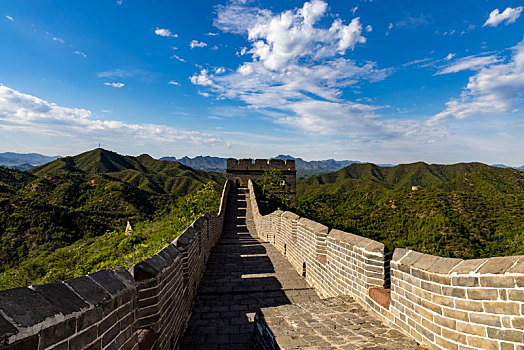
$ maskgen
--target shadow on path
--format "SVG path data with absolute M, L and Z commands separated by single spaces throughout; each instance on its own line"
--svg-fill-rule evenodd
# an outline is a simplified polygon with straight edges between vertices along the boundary
M 247 208 L 248 190 L 241 188 L 230 193 L 223 233 L 217 244 L 212 251 L 198 291 L 191 317 L 181 343 L 180 349 L 250 349 L 253 341 L 254 314 L 258 308 L 276 306 L 301 302 L 320 300 L 315 292 L 293 268 L 290 264 L 271 244 L 262 242 L 249 232 L 247 223 L 251 220 Z

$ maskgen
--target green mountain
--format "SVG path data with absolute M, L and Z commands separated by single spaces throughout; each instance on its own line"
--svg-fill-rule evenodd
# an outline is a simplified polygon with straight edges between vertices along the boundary
M 450 165 L 439 165 L 419 162 L 391 167 L 382 167 L 372 164 L 354 164 L 335 172 L 310 177 L 297 183 L 297 210 L 299 214 L 331 226 L 381 241 L 391 250 L 396 247 L 406 247 L 422 252 L 444 256 L 467 258 L 507 255 L 524 254 L 524 172 L 509 168 L 498 168 L 479 163 L 462 163 Z
M 116 153 L 98 148 L 72 157 L 63 157 L 41 166 L 30 169 L 29 172 L 37 176 L 51 176 L 66 173 L 84 174 L 86 175 L 103 174 L 111 178 L 122 181 L 145 191 L 159 194 L 184 195 L 196 189 L 203 183 L 214 181 L 221 185 L 225 180 L 225 175 L 218 173 L 211 173 L 201 170 L 196 170 L 175 161 L 168 161 L 156 160 L 146 154 L 141 155 L 137 157 L 120 155 Z
M 225 175 L 195 170 L 176 162 L 156 160 L 145 154 L 138 157 L 124 156 L 100 148 L 71 157 L 61 158 L 24 172 L 0 167 L 0 272 L 41 255 L 69 245 L 81 239 L 100 236 L 109 231 L 124 229 L 127 221 L 140 222 L 152 220 L 172 211 L 177 205 L 178 199 L 195 192 L 209 182 L 215 183 L 215 190 L 221 189 Z

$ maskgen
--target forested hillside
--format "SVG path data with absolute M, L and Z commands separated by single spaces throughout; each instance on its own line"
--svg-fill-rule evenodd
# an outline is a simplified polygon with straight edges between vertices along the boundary
M 333 227 L 381 241 L 391 250 L 395 247 L 405 247 L 430 254 L 468 258 L 524 254 L 524 172 L 512 169 L 497 168 L 479 163 L 463 163 L 451 165 L 430 165 L 421 162 L 391 167 L 381 167 L 371 164 L 354 164 L 335 172 L 310 177 L 297 184 L 298 199 L 296 211 L 301 215 Z M 419 190 L 412 190 L 412 186 L 418 186 Z
M 123 232 L 128 220 L 147 230 L 142 223 L 152 221 L 172 220 L 166 217 L 175 212 L 178 217 L 190 217 L 196 213 L 184 213 L 180 208 L 184 198 L 189 198 L 209 182 L 208 191 L 212 191 L 214 199 L 221 189 L 225 177 L 221 174 L 195 170 L 176 162 L 156 160 L 147 155 L 136 157 L 122 156 L 110 151 L 98 149 L 72 157 L 61 158 L 26 172 L 10 169 L 0 168 L 0 273 L 10 270 L 11 275 L 21 266 L 79 241 L 89 242 L 109 232 Z M 26 276 L 17 279 L 25 283 L 35 280 Z

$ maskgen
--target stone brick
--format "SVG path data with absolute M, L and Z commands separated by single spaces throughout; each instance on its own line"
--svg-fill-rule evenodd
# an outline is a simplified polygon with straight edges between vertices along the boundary
M 517 343 L 524 344 L 524 331 L 510 330 L 492 328 L 488 328 L 487 331 L 490 338 L 496 339 L 513 342 Z
M 463 310 L 480 312 L 484 311 L 482 302 L 478 302 L 474 301 L 457 299 L 456 301 L 455 299 L 455 306 L 457 309 L 461 309 Z
M 483 287 L 488 287 L 507 288 L 511 288 L 515 287 L 515 282 L 514 277 L 510 276 L 481 276 L 480 278 L 480 282 Z
M 439 295 L 433 295 L 432 301 L 436 304 L 442 306 L 453 307 L 454 303 L 453 299 L 451 298 Z
M 0 308 L 5 314 L 23 327 L 30 327 L 45 320 L 46 318 L 51 317 L 60 312 L 60 310 L 46 298 L 40 294 L 29 288 L 23 287 L 0 291 Z
M 481 338 L 473 336 L 468 336 L 467 339 L 468 345 L 481 349 L 490 350 L 499 350 L 499 346 L 497 341 L 490 340 L 485 338 Z
M 478 287 L 479 285 L 479 280 L 477 277 L 459 276 L 457 277 L 452 277 L 452 283 L 454 286 L 471 287 Z
M 520 311 L 519 310 L 519 304 L 515 303 L 505 302 L 484 302 L 484 307 L 485 311 L 489 313 L 509 315 L 519 315 Z
M 469 323 L 465 323 L 459 322 L 457 324 L 457 331 L 464 333 L 481 336 L 486 336 L 486 327 Z
M 93 342 L 97 337 L 97 327 L 98 326 L 94 325 L 83 332 L 75 335 L 69 342 L 69 344 L 70 350 L 79 350 L 84 348 L 89 344 Z
M 524 290 L 520 289 L 516 289 L 512 290 L 509 290 L 508 292 L 508 296 L 509 300 L 524 302 Z
M 463 334 L 451 330 L 445 329 L 447 328 L 442 328 L 442 335 L 444 338 L 452 340 L 459 343 L 465 344 L 466 342 L 466 336 Z M 441 345 L 443 344 L 438 344 Z
M 470 321 L 475 323 L 482 324 L 490 326 L 501 327 L 501 320 L 499 316 L 489 315 L 481 313 L 471 313 L 470 316 Z
M 80 311 L 82 309 L 90 307 L 86 302 L 79 298 L 77 294 L 73 293 L 64 283 L 58 282 L 59 283 L 54 283 L 34 286 L 33 289 L 48 299 L 51 303 L 55 304 L 58 309 L 65 315 Z
M 456 310 L 444 308 L 443 311 L 443 315 L 450 318 L 463 321 L 469 321 L 468 313 L 463 311 Z
M 458 349 L 458 345 L 440 337 L 436 337 L 435 342 L 441 347 L 448 350 L 456 350 Z M 441 348 L 436 348 L 439 349 Z
M 64 281 L 64 283 L 68 284 L 73 290 L 85 300 L 91 304 L 95 305 L 99 305 L 106 301 L 110 299 L 110 294 L 103 288 L 87 276 L 83 276 L 81 277 L 75 278 Z
M 509 269 L 508 269 L 507 273 L 522 274 L 524 274 L 524 256 L 521 256 L 518 261 L 514 266 Z
M 468 274 L 475 271 L 482 265 L 486 263 L 488 259 L 472 259 L 468 260 L 464 260 L 457 265 L 451 272 L 455 274 Z
M 477 289 L 468 289 L 467 293 L 469 299 L 478 300 L 497 300 L 499 295 L 498 291 L 495 289 L 484 289 L 481 288 Z
M 516 261 L 521 257 L 519 256 L 509 256 L 507 257 L 494 257 L 489 259 L 478 271 L 479 274 L 504 274 L 508 269 L 514 265 Z
M 515 317 L 512 321 L 512 327 L 516 329 L 524 330 L 524 317 Z
M 75 333 L 76 329 L 76 319 L 72 318 L 58 324 L 42 329 L 39 334 L 40 336 L 40 348 L 46 348 L 63 340 L 71 336 Z
M 460 298 L 465 298 L 466 296 L 466 289 L 464 288 L 454 287 L 450 287 L 442 286 L 442 294 L 446 296 L 450 296 Z
M 454 319 L 446 318 L 448 317 L 443 317 L 438 315 L 434 315 L 433 319 L 435 323 L 441 326 L 443 326 L 451 329 L 455 329 L 456 327 L 456 322 Z M 446 311 L 444 308 L 444 313 L 446 313 Z

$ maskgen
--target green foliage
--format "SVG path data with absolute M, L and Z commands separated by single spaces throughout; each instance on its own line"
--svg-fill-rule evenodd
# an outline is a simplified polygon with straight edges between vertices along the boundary
M 120 266 L 130 267 L 136 263 L 153 255 L 175 239 L 182 231 L 201 215 L 206 212 L 218 212 L 219 195 L 216 189 L 216 183 L 209 182 L 193 193 L 177 199 L 177 204 L 160 216 L 139 222 L 133 231 L 127 234 L 122 230 L 109 231 L 98 237 L 84 237 L 70 245 L 54 250 L 45 250 L 33 258 L 24 260 L 16 266 L 9 269 L 0 274 L 0 288 L 4 289 L 33 284 L 50 283 L 87 274 L 102 269 Z
M 396 247 L 405 247 L 429 254 L 463 258 L 475 258 L 524 254 L 524 172 L 511 169 L 500 169 L 478 163 L 460 164 L 446 166 L 416 163 L 387 168 L 366 164 L 356 164 L 335 172 L 306 179 L 298 183 L 297 213 L 332 227 L 380 241 L 392 250 Z M 411 185 L 421 186 L 420 191 L 411 191 Z
M 287 210 L 291 204 L 290 200 L 286 195 L 285 175 L 280 169 L 270 169 L 265 171 L 264 178 L 257 183 L 255 187 L 258 200 L 259 208 L 264 215 L 275 210 Z

